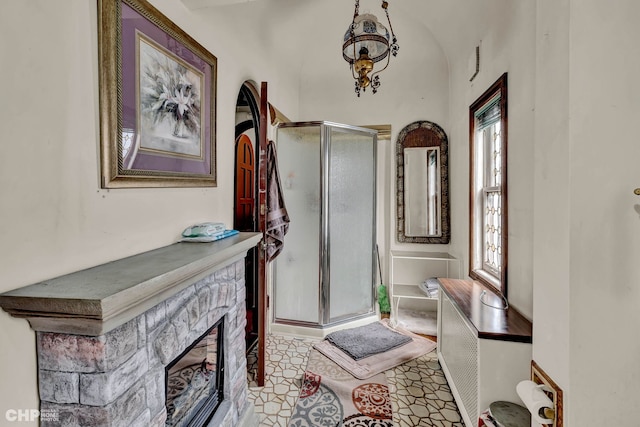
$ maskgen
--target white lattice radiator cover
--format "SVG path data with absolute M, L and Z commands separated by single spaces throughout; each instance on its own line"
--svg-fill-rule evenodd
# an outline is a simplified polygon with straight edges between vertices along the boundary
M 451 388 L 458 394 L 459 402 L 463 407 L 459 408 L 467 424 L 473 425 L 472 420 L 477 420 L 478 408 L 478 341 L 475 334 L 459 314 L 445 293 L 441 293 L 442 302 L 441 309 L 441 319 L 440 352 L 446 363 L 446 370 L 450 376 Z

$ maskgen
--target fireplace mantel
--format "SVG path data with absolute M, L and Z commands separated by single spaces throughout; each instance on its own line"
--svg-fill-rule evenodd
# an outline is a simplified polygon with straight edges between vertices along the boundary
M 0 294 L 0 307 L 13 316 L 27 319 L 34 331 L 100 336 L 120 326 L 174 295 L 212 271 L 230 264 L 245 257 L 247 251 L 257 245 L 261 239 L 261 233 L 240 233 L 234 236 L 211 243 L 178 243 L 55 278 Z

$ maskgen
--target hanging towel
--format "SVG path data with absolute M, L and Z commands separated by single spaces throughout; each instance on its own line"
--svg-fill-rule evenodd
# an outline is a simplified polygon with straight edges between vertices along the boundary
M 269 141 L 267 148 L 267 189 L 266 238 L 266 260 L 271 262 L 282 250 L 285 236 L 288 230 L 290 220 L 287 212 L 282 194 L 282 190 L 277 165 L 277 157 L 274 141 Z

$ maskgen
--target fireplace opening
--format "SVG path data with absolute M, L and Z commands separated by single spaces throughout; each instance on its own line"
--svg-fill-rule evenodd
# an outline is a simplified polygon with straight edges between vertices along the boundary
M 221 319 L 179 356 L 166 367 L 165 383 L 166 387 L 166 405 L 167 413 L 166 426 L 177 427 L 187 426 L 192 427 L 202 426 L 209 422 L 223 399 L 224 356 L 223 351 L 223 319 Z

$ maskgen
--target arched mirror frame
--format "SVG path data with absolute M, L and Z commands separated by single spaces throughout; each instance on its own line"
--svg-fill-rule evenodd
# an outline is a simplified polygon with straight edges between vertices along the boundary
M 449 244 L 450 240 L 449 186 L 448 181 L 448 139 L 443 129 L 435 123 L 428 121 L 417 121 L 408 125 L 400 131 L 396 144 L 396 195 L 397 241 L 403 243 Z M 416 147 L 435 147 L 439 148 L 440 182 L 440 216 L 438 236 L 407 236 L 405 232 L 405 162 L 404 158 L 405 148 L 414 148 Z

